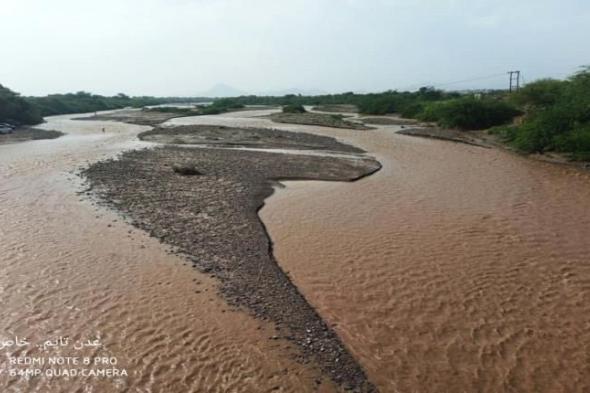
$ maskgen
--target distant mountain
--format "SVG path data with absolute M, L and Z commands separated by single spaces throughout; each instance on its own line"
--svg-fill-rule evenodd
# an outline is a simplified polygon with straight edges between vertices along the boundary
M 245 92 L 231 86 L 222 83 L 218 83 L 208 90 L 199 94 L 199 96 L 212 97 L 234 97 L 243 95 L 247 94 Z

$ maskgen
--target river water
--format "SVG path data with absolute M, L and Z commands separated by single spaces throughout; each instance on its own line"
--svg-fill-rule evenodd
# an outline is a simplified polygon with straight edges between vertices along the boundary
M 275 244 L 275 256 L 302 292 L 336 330 L 383 392 L 590 392 L 590 175 L 571 168 L 529 160 L 506 152 L 446 142 L 421 139 L 395 134 L 396 127 L 381 127 L 376 131 L 350 131 L 311 127 L 312 132 L 335 136 L 367 150 L 383 164 L 383 170 L 356 183 L 290 182 L 271 197 L 260 213 Z
M 397 135 L 393 126 L 367 132 L 269 123 L 263 111 L 174 119 L 168 124 L 209 124 L 268 127 L 330 135 L 363 148 L 383 163 L 383 170 L 356 183 L 288 182 L 269 199 L 260 214 L 270 233 L 279 262 L 314 307 L 333 326 L 382 392 L 585 392 L 590 388 L 590 176 L 574 169 L 532 161 L 505 152 Z M 112 357 L 130 376 L 113 378 L 14 378 L 0 372 L 0 390 L 11 392 L 314 392 L 317 371 L 292 362 L 288 343 L 267 339 L 274 334 L 272 327 L 230 309 L 215 294 L 215 282 L 185 265 L 182 259 L 167 253 L 164 246 L 76 192 L 84 188 L 71 170 L 128 149 L 146 146 L 134 137 L 146 128 L 112 122 L 73 121 L 70 116 L 50 118 L 45 127 L 70 133 L 59 139 L 0 146 L 0 339 L 5 341 L 16 335 L 37 343 L 61 335 L 77 340 L 100 338 L 102 347 L 79 349 L 1 348 L 0 369 L 8 367 L 9 356 L 70 355 Z M 334 391 L 325 381 L 319 392 Z
M 72 116 L 51 117 L 43 127 L 68 132 L 66 136 L 53 140 L 36 141 L 0 146 L 0 294 L 2 298 L 0 313 L 0 392 L 13 392 L 313 392 L 318 372 L 293 362 L 288 344 L 268 339 L 276 333 L 271 326 L 257 321 L 243 313 L 229 310 L 226 304 L 216 296 L 215 282 L 185 264 L 184 260 L 167 253 L 163 245 L 132 227 L 112 212 L 92 204 L 90 199 L 76 194 L 84 188 L 77 176 L 71 172 L 90 162 L 113 156 L 126 149 L 148 146 L 135 140 L 137 133 L 148 128 L 112 122 L 84 121 L 71 120 Z M 118 364 L 106 366 L 102 363 L 87 368 L 125 370 L 128 376 L 92 377 L 9 376 L 9 370 L 41 369 L 44 373 L 83 367 L 10 365 L 11 359 L 43 358 L 48 362 L 50 357 L 108 358 Z M 78 342 L 100 340 L 101 347 L 74 348 L 70 345 L 37 347 L 47 341 L 53 342 L 59 337 Z M 16 337 L 29 341 L 27 346 L 8 345 Z M 331 391 L 330 383 L 324 382 L 320 391 Z

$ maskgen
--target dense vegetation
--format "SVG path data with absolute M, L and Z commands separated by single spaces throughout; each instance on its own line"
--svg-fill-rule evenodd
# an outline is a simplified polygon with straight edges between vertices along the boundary
M 211 105 L 204 106 L 199 106 L 200 114 L 207 115 L 211 115 L 223 113 L 234 110 L 242 109 L 246 106 L 234 99 L 228 98 L 221 98 L 223 99 L 218 99 L 214 101 Z
M 0 123 L 9 123 L 18 125 L 23 124 L 37 124 L 43 121 L 38 109 L 24 98 L 4 86 L 0 85 Z
M 490 98 L 477 98 L 469 96 L 449 100 L 431 103 L 423 107 L 422 111 L 414 115 L 419 119 L 425 121 L 436 122 L 441 126 L 447 128 L 455 128 L 467 130 L 471 130 L 486 129 L 495 126 L 511 122 L 515 116 L 521 113 L 520 111 L 508 103 L 501 100 Z
M 268 97 L 244 96 L 231 99 L 236 103 L 247 105 L 261 104 L 268 105 L 282 105 L 287 111 L 307 105 L 335 105 L 342 104 L 355 105 L 362 114 L 382 115 L 396 113 L 404 117 L 421 119 L 427 121 L 438 122 L 441 126 L 465 129 L 482 129 L 510 122 L 519 112 L 509 103 L 505 102 L 501 93 L 491 93 L 485 98 L 477 99 L 471 95 L 464 95 L 454 92 L 450 92 L 424 87 L 415 92 L 406 92 L 388 91 L 383 93 L 361 94 L 355 94 L 350 92 L 341 94 L 316 96 L 305 96 L 289 95 L 281 97 Z
M 42 116 L 47 116 L 72 113 L 82 113 L 123 108 L 128 107 L 141 107 L 149 105 L 156 105 L 169 102 L 166 98 L 144 97 L 132 97 L 122 94 L 110 97 L 92 94 L 85 92 L 79 92 L 77 93 L 48 95 L 44 97 L 28 97 L 27 101 L 37 108 L 40 112 Z
M 74 113 L 82 113 L 131 107 L 140 108 L 145 106 L 179 102 L 186 102 L 188 98 L 170 97 L 132 97 L 122 94 L 110 97 L 83 92 L 64 94 L 56 94 L 43 97 L 23 97 L 0 85 L 0 122 L 7 122 L 18 125 L 31 125 L 41 123 L 44 116 Z M 206 98 L 190 98 L 191 101 L 202 102 L 210 100 Z
M 520 125 L 498 128 L 493 130 L 520 150 L 531 153 L 536 152 L 542 153 L 547 151 L 566 152 L 571 153 L 573 159 L 590 160 L 590 68 L 586 68 L 564 81 L 547 79 L 534 82 L 527 85 L 512 97 L 513 102 L 523 108 L 526 113 Z
M 449 93 L 429 88 L 423 88 L 416 92 L 406 92 L 388 91 L 383 93 L 357 94 L 350 92 L 339 94 L 335 94 L 312 96 L 306 96 L 290 94 L 283 96 L 242 96 L 224 100 L 230 101 L 237 105 L 259 105 L 288 106 L 292 107 L 308 105 L 312 106 L 325 105 L 333 105 L 346 104 L 355 105 L 363 113 L 371 114 L 404 113 L 412 113 L 416 111 L 415 107 L 429 102 L 446 99 L 459 97 L 459 93 Z

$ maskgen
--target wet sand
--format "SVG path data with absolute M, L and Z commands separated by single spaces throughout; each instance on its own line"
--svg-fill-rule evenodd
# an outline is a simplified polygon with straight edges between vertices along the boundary
M 294 350 L 287 341 L 269 339 L 277 333 L 271 324 L 257 320 L 243 312 L 230 310 L 226 302 L 215 295 L 215 281 L 185 265 L 185 259 L 169 254 L 162 244 L 123 221 L 114 213 L 91 204 L 88 198 L 75 194 L 83 188 L 78 177 L 70 172 L 88 163 L 113 156 L 123 150 L 147 146 L 136 140 L 136 134 L 149 128 L 111 122 L 87 121 L 71 121 L 68 116 L 50 118 L 45 127 L 68 133 L 59 139 L 0 146 L 0 292 L 2 296 L 0 315 L 0 338 L 9 339 L 15 335 L 26 337 L 34 343 L 60 336 L 82 339 L 100 337 L 105 347 L 75 352 L 80 356 L 115 356 L 119 366 L 128 370 L 129 378 L 104 379 L 35 377 L 30 379 L 0 375 L 0 390 L 4 392 L 61 392 L 65 391 L 108 392 L 150 391 L 155 392 L 332 392 L 336 389 L 320 373 L 293 360 Z M 44 355 L 38 348 L 14 349 L 3 348 L 0 360 L 0 369 L 6 366 L 7 356 Z M 57 351 L 55 355 L 74 355 L 70 352 Z M 318 390 L 317 380 L 323 380 Z
M 275 243 L 275 256 L 297 286 L 344 340 L 382 392 L 584 392 L 590 390 L 590 174 L 572 168 L 539 162 L 498 150 L 405 136 L 394 133 L 396 126 L 366 133 L 314 128 L 313 132 L 336 136 L 368 151 L 384 165 L 381 171 L 356 183 L 289 182 L 269 199 L 261 215 Z

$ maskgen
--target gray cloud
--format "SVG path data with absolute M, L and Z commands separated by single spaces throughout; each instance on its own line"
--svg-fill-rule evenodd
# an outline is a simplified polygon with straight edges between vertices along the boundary
M 508 69 L 521 69 L 528 80 L 545 76 L 563 77 L 580 65 L 590 63 L 590 48 L 586 41 L 590 34 L 590 3 L 580 0 L 438 0 L 274 0 L 103 0 L 99 2 L 66 0 L 2 0 L 0 34 L 3 39 L 0 66 L 0 83 L 28 95 L 81 90 L 111 95 L 121 91 L 133 94 L 174 95 L 194 95 L 220 82 L 251 92 L 271 91 L 294 87 L 327 91 L 374 91 L 444 83 L 490 75 L 499 75 L 490 79 L 446 85 L 455 88 L 505 86 L 507 78 L 500 75 Z

